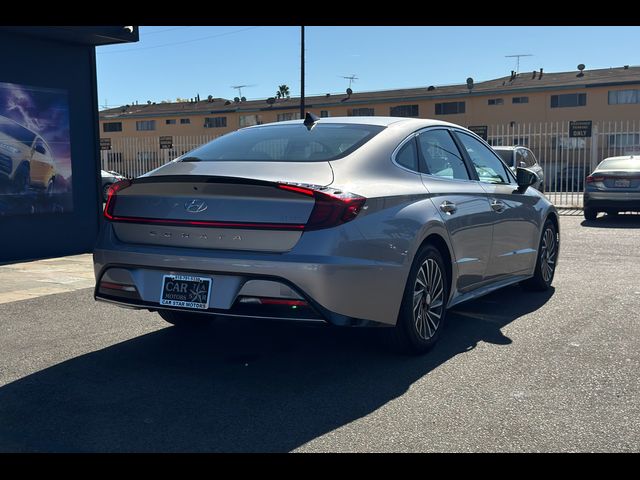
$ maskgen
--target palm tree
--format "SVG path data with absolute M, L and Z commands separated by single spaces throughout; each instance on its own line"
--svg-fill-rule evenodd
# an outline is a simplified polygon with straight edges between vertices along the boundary
M 276 96 L 278 99 L 283 98 L 290 98 L 290 92 L 289 87 L 285 84 L 278 86 L 278 92 L 277 90 Z

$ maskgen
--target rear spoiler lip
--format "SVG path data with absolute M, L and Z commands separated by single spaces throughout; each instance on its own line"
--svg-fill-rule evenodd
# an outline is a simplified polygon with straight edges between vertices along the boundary
M 192 182 L 203 183 L 236 183 L 253 185 L 274 186 L 280 183 L 288 183 L 284 181 L 274 180 L 272 181 L 242 177 L 209 175 L 156 175 L 152 176 L 144 176 L 131 179 L 131 184 L 162 183 L 188 183 Z

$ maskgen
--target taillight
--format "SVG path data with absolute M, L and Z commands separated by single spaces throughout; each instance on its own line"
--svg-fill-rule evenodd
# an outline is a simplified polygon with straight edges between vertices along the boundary
M 586 177 L 586 183 L 602 182 L 606 178 L 603 176 L 594 176 L 590 175 Z
M 350 221 L 354 219 L 362 209 L 366 201 L 366 198 L 358 195 L 333 188 L 302 184 L 279 184 L 278 188 L 290 191 L 304 195 L 314 197 L 315 201 L 314 207 L 304 228 L 305 231 L 322 229 L 336 226 Z
M 123 190 L 131 185 L 131 181 L 127 179 L 115 183 L 111 185 L 108 191 L 108 196 L 106 204 L 104 211 L 104 215 L 107 219 L 112 220 L 114 219 L 113 215 L 113 211 L 115 204 L 117 192 Z

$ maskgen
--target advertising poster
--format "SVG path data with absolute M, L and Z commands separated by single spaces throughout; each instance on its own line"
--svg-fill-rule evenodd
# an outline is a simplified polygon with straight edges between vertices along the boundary
M 67 212 L 73 209 L 72 193 L 68 95 L 66 91 L 0 82 L 0 217 L 4 216 Z

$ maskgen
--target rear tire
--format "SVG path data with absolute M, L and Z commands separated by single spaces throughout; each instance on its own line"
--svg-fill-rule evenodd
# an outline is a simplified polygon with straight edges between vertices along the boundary
M 165 321 L 181 329 L 191 329 L 202 328 L 211 323 L 212 317 L 202 314 L 178 311 L 161 310 L 157 312 Z
M 595 220 L 597 216 L 598 212 L 592 208 L 585 207 L 584 210 L 584 216 L 586 220 L 591 221 Z
M 556 226 L 551 219 L 547 219 L 543 228 L 538 250 L 538 255 L 533 277 L 521 282 L 522 287 L 528 290 L 539 291 L 544 291 L 549 289 L 554 278 L 558 255 L 559 247 L 559 238 Z
M 408 277 L 396 326 L 392 329 L 391 336 L 394 347 L 402 353 L 415 355 L 427 352 L 435 345 L 440 335 L 445 322 L 446 308 L 449 292 L 449 280 L 442 256 L 437 248 L 432 245 L 425 245 L 419 251 L 415 258 Z

